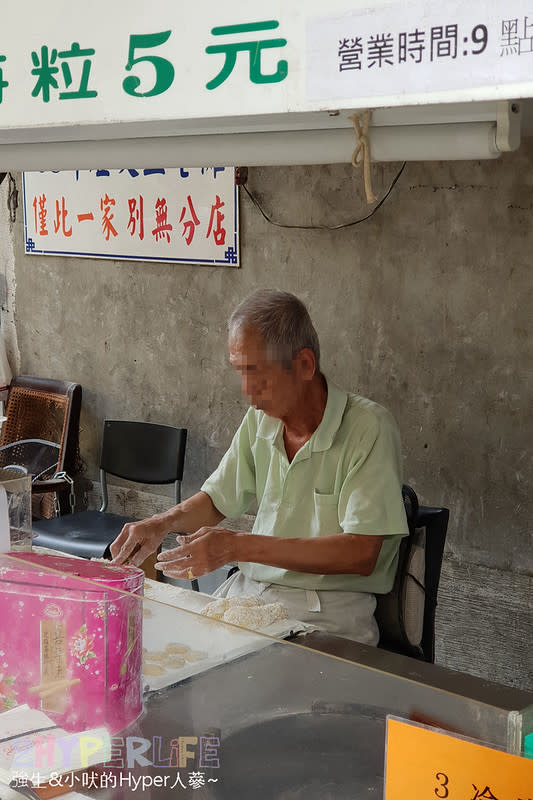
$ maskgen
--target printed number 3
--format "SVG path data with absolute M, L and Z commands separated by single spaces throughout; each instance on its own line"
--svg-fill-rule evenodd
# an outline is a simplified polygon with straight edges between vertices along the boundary
M 133 75 L 123 79 L 123 89 L 127 94 L 139 97 L 149 97 L 161 94 L 167 90 L 173 82 L 175 71 L 171 62 L 164 58 L 152 55 L 142 55 L 135 57 L 135 50 L 156 47 L 163 44 L 170 38 L 171 30 L 158 33 L 137 35 L 130 35 L 128 58 L 126 70 L 130 71 L 134 65 L 143 62 L 148 62 L 152 64 L 155 70 L 155 82 L 152 88 L 146 91 L 139 91 L 141 80 Z
M 435 795 L 439 798 L 447 798 L 449 794 L 449 791 L 447 787 L 449 779 L 447 775 L 443 773 L 437 772 L 435 778 L 439 783 L 438 788 L 435 788 L 434 791 Z

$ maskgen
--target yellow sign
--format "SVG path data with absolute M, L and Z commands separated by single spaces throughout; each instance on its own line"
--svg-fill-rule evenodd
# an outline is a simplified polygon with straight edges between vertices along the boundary
M 411 723 L 389 718 L 387 726 L 387 739 L 385 785 L 385 800 L 407 800 L 412 797 L 421 800 L 497 800 L 533 800 L 533 760 L 503 752 Z

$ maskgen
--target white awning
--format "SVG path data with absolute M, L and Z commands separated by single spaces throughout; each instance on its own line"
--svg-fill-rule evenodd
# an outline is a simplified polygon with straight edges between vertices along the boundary
M 280 164 L 349 161 L 355 144 L 351 114 L 372 108 L 370 128 L 373 160 L 445 158 L 489 158 L 519 145 L 521 98 L 532 97 L 533 24 L 529 24 L 528 0 L 452 2 L 379 2 L 335 0 L 288 0 L 269 3 L 203 0 L 187 8 L 173 0 L 161 0 L 147 11 L 145 2 L 131 0 L 127 5 L 99 0 L 75 8 L 62 1 L 49 5 L 33 0 L 4 9 L 0 42 L 0 170 L 64 169 L 136 165 Z

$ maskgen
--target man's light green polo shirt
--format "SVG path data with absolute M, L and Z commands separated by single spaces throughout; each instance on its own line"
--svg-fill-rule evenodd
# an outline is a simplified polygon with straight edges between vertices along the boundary
M 385 537 L 374 572 L 368 577 L 353 574 L 325 575 L 303 573 L 252 563 L 238 564 L 244 574 L 258 581 L 306 589 L 356 591 L 386 593 L 392 586 L 396 569 L 400 538 L 408 533 L 401 491 L 402 479 L 399 433 L 395 421 L 386 409 L 360 396 L 346 393 L 328 381 L 328 398 L 321 424 L 289 464 L 284 445 L 282 422 L 253 408 L 248 410 L 219 466 L 201 488 L 209 495 L 216 508 L 228 518 L 235 518 L 246 512 L 253 500 L 257 498 L 258 510 L 252 533 L 288 538 L 325 536 L 342 532 L 360 535 L 381 535 Z

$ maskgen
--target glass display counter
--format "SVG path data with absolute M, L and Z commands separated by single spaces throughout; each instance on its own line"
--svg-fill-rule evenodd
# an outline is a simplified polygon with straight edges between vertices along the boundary
M 520 755 L 525 735 L 533 731 L 533 696 L 334 637 L 310 633 L 287 642 L 140 596 L 108 583 L 76 575 L 75 560 L 66 573 L 25 561 L 26 553 L 15 558 L 0 555 L 0 618 L 10 617 L 11 625 L 0 628 L 0 738 L 5 754 L 6 742 L 30 736 L 29 729 L 10 732 L 2 722 L 13 718 L 15 709 L 44 713 L 72 744 L 71 753 L 77 753 L 80 735 L 87 737 L 79 753 L 96 764 L 79 764 L 66 758 L 67 746 L 54 748 L 55 768 L 65 774 L 62 782 L 83 796 L 112 800 L 134 796 L 136 791 L 153 800 L 170 797 L 221 800 L 250 797 L 268 800 L 382 798 L 386 719 L 389 714 L 426 723 Z M 48 738 L 56 728 L 42 726 L 40 747 L 25 750 L 26 770 L 53 789 Z M 103 765 L 95 743 L 104 730 L 108 735 Z M 23 796 L 14 789 L 0 790 L 2 800 Z M 23 760 L 20 756 L 9 775 L 16 778 Z M 325 654 L 318 649 L 336 650 L 338 655 Z M 20 610 L 16 619 L 12 617 L 15 603 Z

